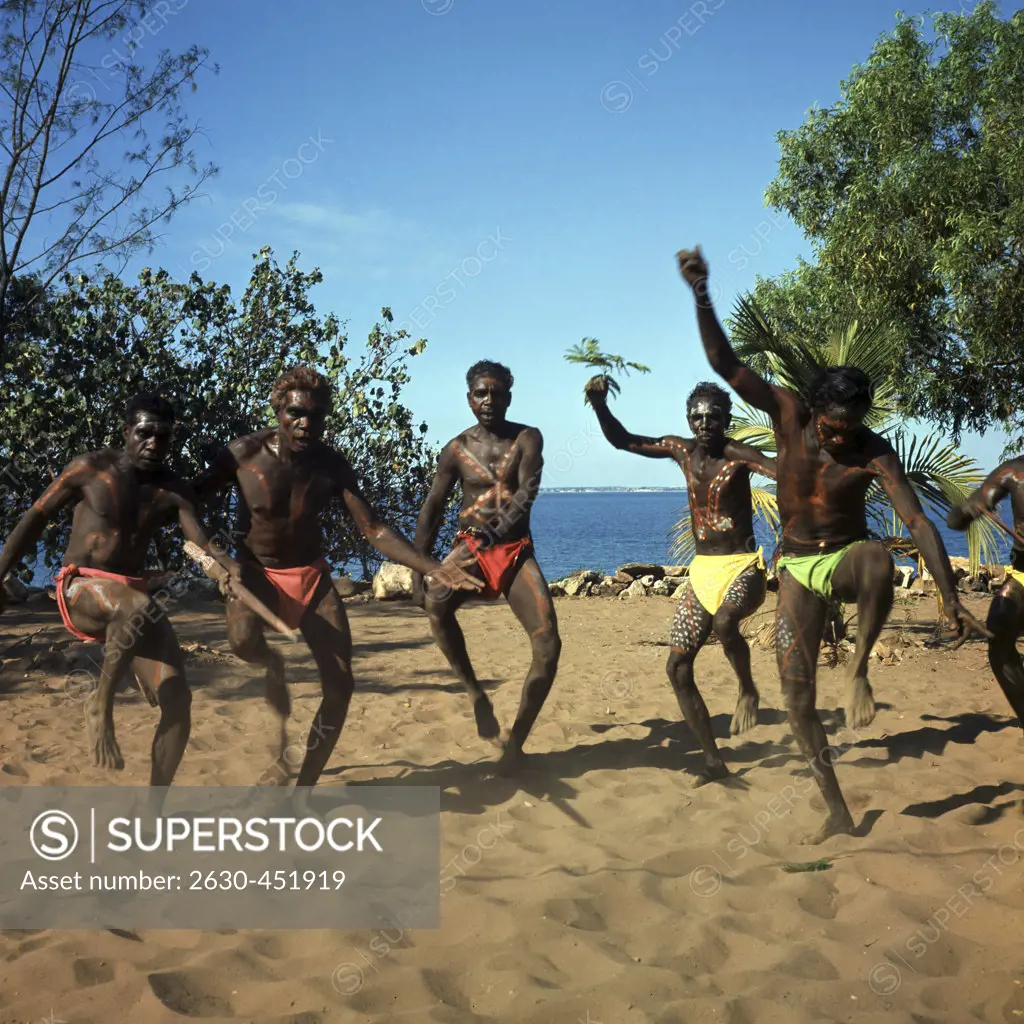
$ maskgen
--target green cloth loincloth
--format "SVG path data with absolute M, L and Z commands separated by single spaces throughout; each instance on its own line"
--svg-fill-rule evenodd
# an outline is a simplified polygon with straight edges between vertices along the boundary
M 851 548 L 870 541 L 860 540 L 851 543 L 834 552 L 818 555 L 792 556 L 780 555 L 776 567 L 777 574 L 784 568 L 804 587 L 828 602 L 832 599 L 832 578 L 836 568 Z

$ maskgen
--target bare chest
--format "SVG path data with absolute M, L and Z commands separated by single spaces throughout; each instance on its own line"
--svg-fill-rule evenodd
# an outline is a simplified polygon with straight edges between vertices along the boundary
M 688 490 L 692 500 L 701 505 L 728 499 L 738 495 L 749 494 L 749 469 L 744 463 L 723 458 L 710 458 L 695 452 L 685 456 L 683 468 L 686 476 Z
M 257 457 L 240 465 L 237 471 L 237 480 L 240 493 L 249 511 L 257 517 L 278 518 L 298 518 L 319 513 L 330 498 L 331 490 L 325 474 L 316 473 L 315 468 L 295 463 L 282 463 L 275 459 Z
M 99 471 L 85 489 L 82 511 L 94 526 L 117 532 L 123 536 L 134 536 L 148 534 L 167 520 L 175 508 L 164 488 L 148 483 L 141 483 L 115 469 Z

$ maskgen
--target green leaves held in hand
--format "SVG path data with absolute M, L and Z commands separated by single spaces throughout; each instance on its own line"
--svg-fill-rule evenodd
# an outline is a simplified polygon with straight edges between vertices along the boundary
M 602 370 L 612 370 L 628 377 L 631 369 L 644 374 L 651 372 L 649 367 L 635 362 L 627 361 L 621 356 L 601 351 L 597 338 L 584 338 L 581 343 L 576 344 L 566 351 L 564 357 L 567 362 Z M 620 386 L 607 372 L 594 379 L 603 381 L 609 393 L 618 394 L 621 390 Z M 585 396 L 585 405 L 590 403 L 589 397 Z

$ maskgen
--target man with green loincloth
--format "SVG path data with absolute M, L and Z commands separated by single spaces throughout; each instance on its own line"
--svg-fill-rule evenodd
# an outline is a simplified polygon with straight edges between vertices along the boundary
M 873 386 L 864 371 L 852 366 L 827 367 L 818 374 L 807 400 L 788 389 L 772 386 L 738 359 L 719 323 L 707 292 L 708 267 L 698 249 L 676 254 L 681 274 L 694 291 L 701 340 L 712 368 L 746 401 L 770 415 L 776 440 L 777 498 L 782 531 L 776 628 L 777 659 L 791 727 L 803 754 L 811 763 L 829 815 L 821 831 L 806 841 L 816 843 L 834 834 L 852 832 L 853 822 L 826 751 L 827 739 L 816 709 L 816 666 L 829 603 L 833 599 L 857 604 L 858 636 L 848 684 L 846 706 L 847 724 L 856 729 L 873 721 L 875 709 L 867 674 L 868 659 L 893 603 L 893 562 L 882 543 L 867 540 L 866 492 L 877 479 L 914 540 L 938 586 L 945 612 L 962 639 L 971 631 L 991 635 L 959 604 L 952 569 L 938 530 L 926 516 L 890 443 L 863 425 L 873 400 Z

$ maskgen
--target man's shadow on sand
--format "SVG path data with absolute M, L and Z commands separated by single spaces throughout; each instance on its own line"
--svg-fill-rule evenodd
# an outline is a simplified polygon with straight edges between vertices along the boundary
M 685 723 L 657 718 L 639 722 L 594 723 L 588 729 L 607 738 L 595 743 L 528 755 L 515 777 L 488 777 L 489 763 L 464 764 L 449 760 L 428 767 L 400 760 L 366 767 L 407 768 L 402 776 L 370 780 L 359 785 L 392 786 L 437 786 L 441 791 L 441 810 L 474 815 L 507 802 L 520 791 L 540 800 L 549 800 L 580 825 L 592 826 L 568 804 L 578 793 L 569 782 L 593 771 L 646 767 L 675 772 L 698 771 L 703 764 L 699 749 Z M 1015 719 L 998 719 L 974 712 L 950 717 L 922 716 L 928 721 L 950 724 L 947 729 L 929 725 L 888 736 L 858 740 L 845 725 L 842 710 L 819 710 L 832 746 L 840 751 L 835 763 L 844 766 L 879 766 L 878 758 L 852 758 L 857 748 L 886 750 L 889 764 L 910 757 L 941 754 L 948 744 L 969 745 L 984 733 L 1019 727 Z M 716 737 L 728 744 L 726 759 L 734 775 L 720 785 L 749 790 L 748 774 L 756 768 L 794 767 L 793 775 L 804 774 L 809 769 L 789 731 L 775 739 L 761 740 L 729 737 L 730 714 L 720 714 L 711 718 Z M 934 818 L 965 803 L 983 803 L 1024 786 L 1005 782 L 1001 787 L 979 786 L 969 794 L 907 807 L 903 813 Z M 787 715 L 778 709 L 761 708 L 757 727 L 787 725 Z M 857 836 L 868 835 L 882 812 L 869 810 L 857 828 Z M 647 736 L 617 738 L 608 735 L 619 729 L 638 725 L 648 728 Z M 324 775 L 340 775 L 344 766 L 327 769 Z M 685 792 L 691 775 L 680 778 L 680 789 Z M 891 709 L 893 705 L 878 703 L 879 710 Z M 996 818 L 1003 812 L 993 809 Z

